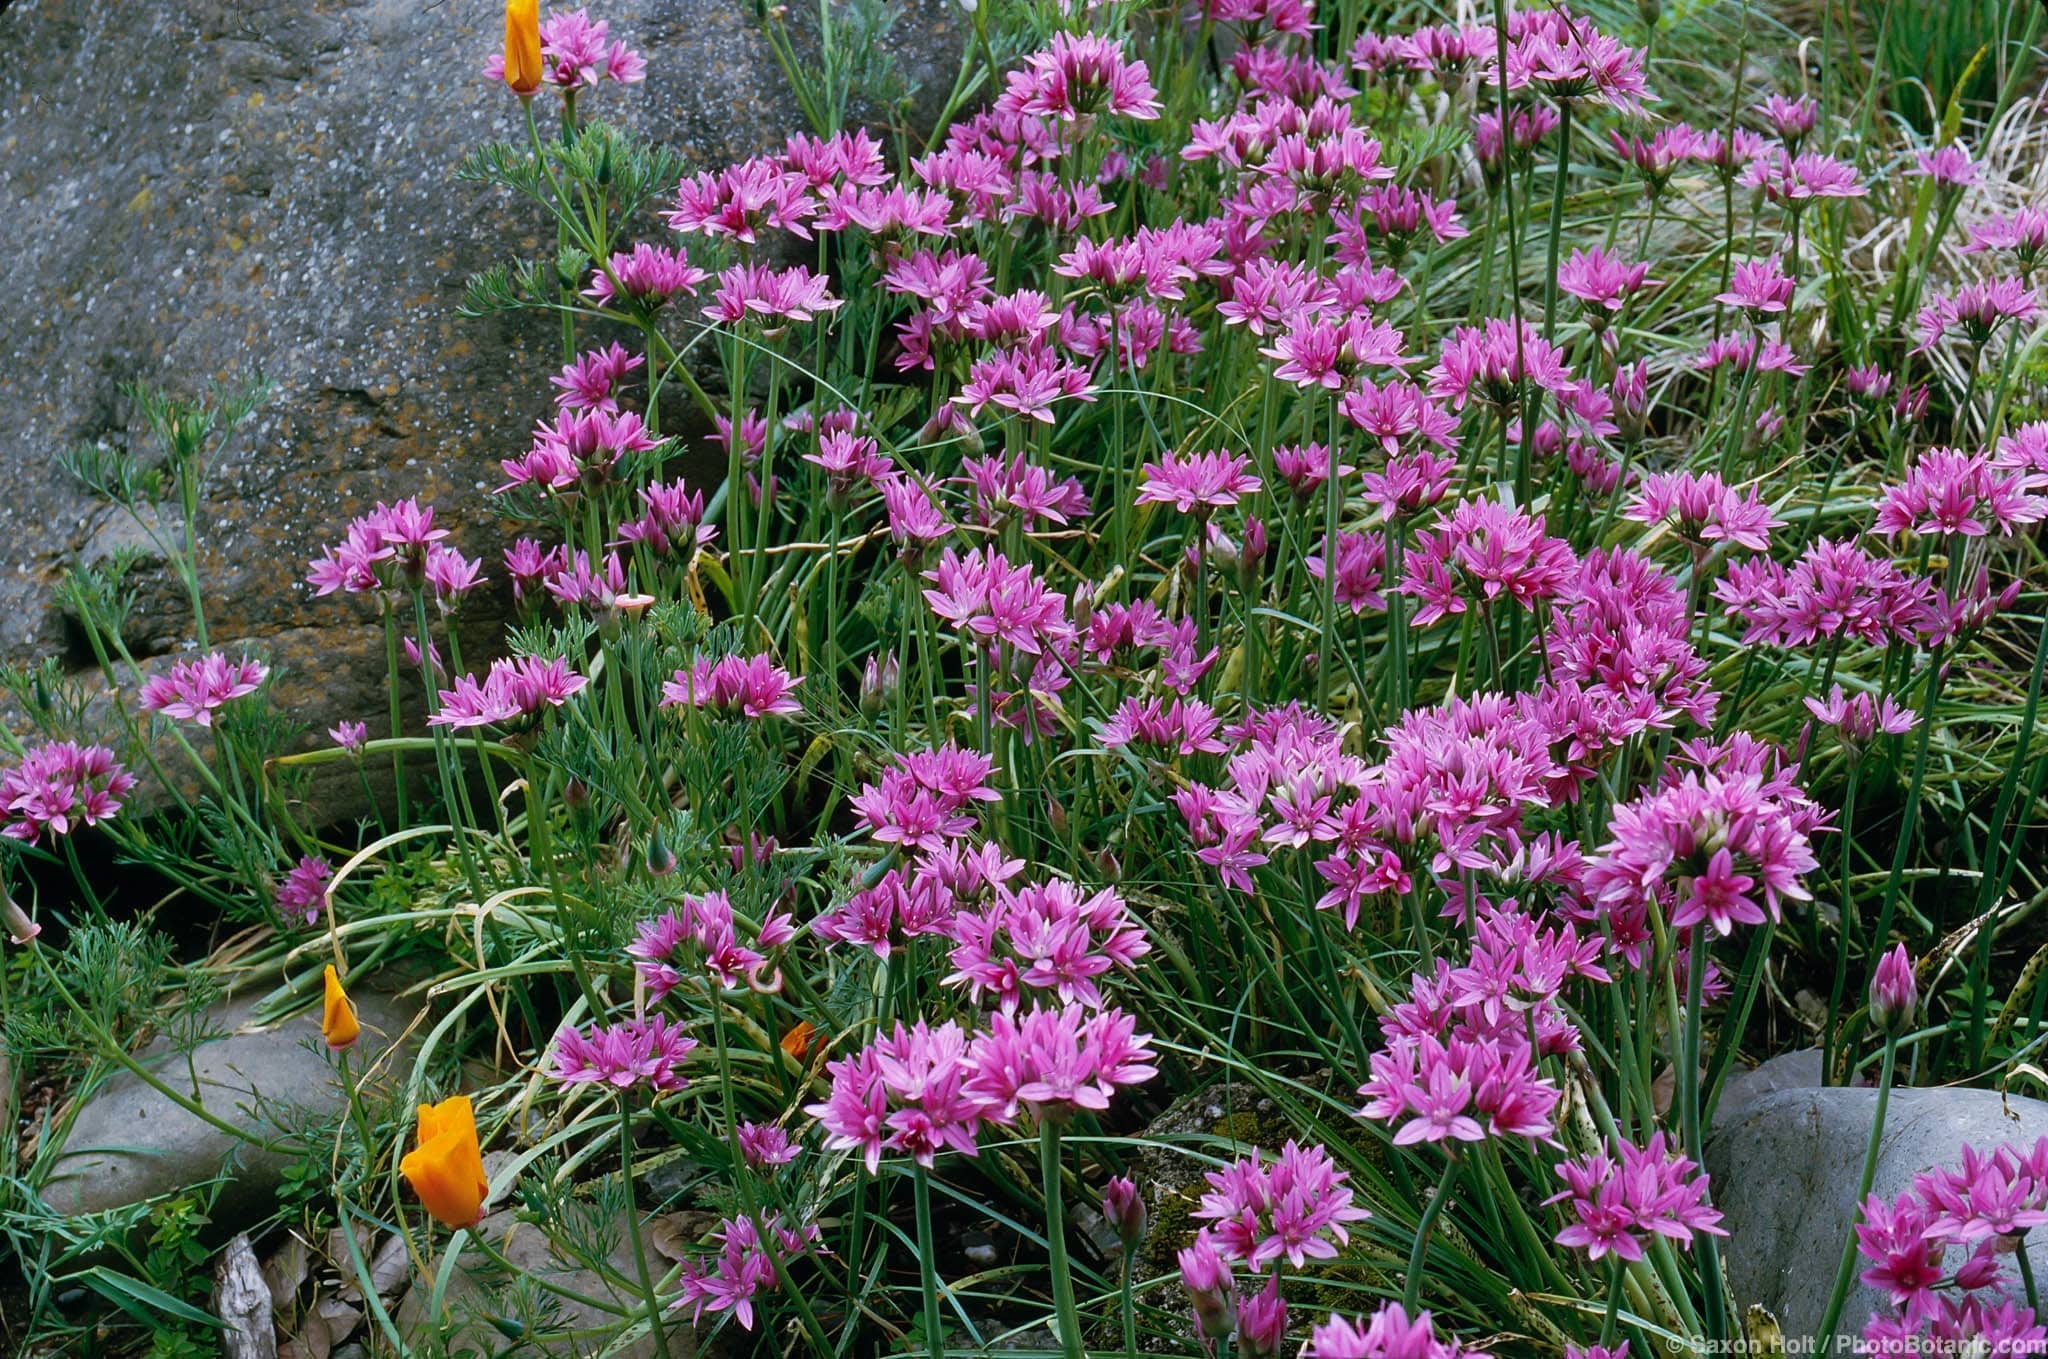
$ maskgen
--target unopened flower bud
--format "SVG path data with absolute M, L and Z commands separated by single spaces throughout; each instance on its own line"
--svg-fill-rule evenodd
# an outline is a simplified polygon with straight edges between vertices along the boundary
M 522 98 L 533 94 L 543 82 L 544 70 L 538 19 L 538 0 L 508 0 L 505 6 L 504 77 L 506 85 Z
M 652 877 L 663 877 L 675 871 L 677 864 L 677 857 L 666 841 L 661 829 L 658 825 L 649 838 L 644 859 L 645 870 Z
M 1201 1334 L 1210 1340 L 1222 1339 L 1237 1328 L 1231 1271 L 1205 1232 L 1197 1235 L 1192 1244 L 1178 1253 L 1183 1286 L 1189 1293 L 1195 1320 Z
M 589 789 L 581 780 L 572 778 L 564 786 L 562 795 L 563 803 L 573 810 L 580 810 L 588 807 L 591 801 Z
M 1143 1237 L 1147 1226 L 1147 1208 L 1134 1182 L 1128 1176 L 1113 1177 L 1105 1186 L 1102 1201 L 1102 1214 L 1126 1251 L 1134 1250 Z
M 1912 962 L 1903 944 L 1895 946 L 1880 962 L 1872 979 L 1869 994 L 1869 1009 L 1873 1025 L 1888 1037 L 1897 1038 L 1906 1032 L 1912 1025 L 1918 1002 L 1918 991 Z
M 1241 1310 L 1238 1334 L 1238 1348 L 1241 1359 L 1270 1359 L 1278 1354 L 1285 1337 L 1287 1321 L 1287 1305 L 1279 1290 L 1279 1277 L 1277 1273 L 1269 1278 L 1266 1288 L 1256 1295 L 1247 1299 Z
M 900 665 L 893 652 L 879 658 L 870 655 L 864 666 L 859 692 L 859 703 L 862 713 L 871 718 L 877 716 L 895 696 L 900 685 Z
M 0 883 L 0 929 L 4 929 L 13 944 L 24 945 L 36 938 L 42 928 L 15 902 L 4 883 Z

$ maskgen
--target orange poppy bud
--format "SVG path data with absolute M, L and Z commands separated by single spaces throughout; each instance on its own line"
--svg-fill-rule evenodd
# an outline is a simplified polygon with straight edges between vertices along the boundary
M 786 1032 L 780 1041 L 780 1048 L 794 1060 L 801 1062 L 806 1058 L 815 1037 L 815 1030 L 813 1025 L 807 1021 L 800 1021 L 797 1025 Z
M 429 1214 L 451 1228 L 471 1228 L 480 1221 L 488 1184 L 484 1174 L 471 1101 L 465 1096 L 453 1096 L 435 1105 L 418 1106 L 418 1146 L 401 1159 L 400 1170 Z
M 330 1048 L 337 1051 L 344 1050 L 353 1045 L 360 1033 L 360 1026 L 355 1008 L 344 990 L 336 968 L 330 964 L 324 970 L 324 1002 L 321 1026 L 322 1037 Z
M 533 94 L 542 85 L 543 67 L 538 17 L 538 0 L 507 0 L 505 11 L 504 79 L 511 91 L 523 97 Z

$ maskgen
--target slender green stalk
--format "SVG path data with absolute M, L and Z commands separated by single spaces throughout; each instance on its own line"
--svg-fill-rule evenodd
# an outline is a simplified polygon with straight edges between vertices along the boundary
M 921 1163 L 913 1163 L 914 1196 L 921 1282 L 923 1293 L 923 1328 L 928 1359 L 944 1359 L 944 1326 L 940 1308 L 928 1172 Z
M 1814 1333 L 1824 1352 L 1833 1353 L 1833 1343 L 1854 1275 L 1858 1247 L 1853 1225 L 1861 1221 L 1862 1206 L 1869 1194 L 1875 1173 L 1893 1080 L 1898 1042 L 1895 1036 L 1886 1035 L 1876 1106 L 1867 1143 L 1852 1215 L 1851 1228 L 1844 1243 L 1832 1289 L 1821 1320 Z
M 1574 100 L 1559 99 L 1558 151 L 1548 231 L 1544 334 L 1546 341 L 1554 340 L 1558 308 L 1560 253 L 1566 189 L 1570 162 L 1572 123 Z
M 1403 1307 L 1409 1316 L 1414 1316 L 1419 1306 L 1428 1241 L 1436 1223 L 1444 1209 L 1463 1164 L 1454 1158 L 1450 1162 L 1442 1178 L 1434 1188 L 1418 1222 L 1415 1238 L 1408 1258 L 1402 1298 Z
M 1055 1308 L 1056 1329 L 1064 1359 L 1085 1359 L 1065 1233 L 1060 1164 L 1060 1130 L 1057 1118 L 1041 1115 L 1039 1136 L 1041 1178 Z
M 619 1099 L 618 1135 L 622 1177 L 627 1203 L 627 1229 L 631 1241 L 635 1267 L 657 1355 L 667 1355 L 668 1349 L 662 1317 L 662 1306 L 658 1298 L 649 1266 L 645 1241 L 635 1200 L 634 1173 L 634 1148 L 631 1127 L 632 1109 L 626 1093 L 621 1092 Z

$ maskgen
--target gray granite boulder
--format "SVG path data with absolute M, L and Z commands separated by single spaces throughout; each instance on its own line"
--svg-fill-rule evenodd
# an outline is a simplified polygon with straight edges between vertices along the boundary
M 1787 1338 L 1812 1336 L 1821 1322 L 1844 1242 L 1854 1222 L 1858 1182 L 1877 1096 L 1874 1088 L 1782 1088 L 1750 1098 L 1722 1121 L 1704 1151 L 1716 1201 L 1730 1235 L 1723 1251 L 1732 1291 L 1739 1306 L 1760 1305 L 1777 1317 Z M 1894 1090 L 1888 1109 L 1872 1192 L 1888 1199 L 1910 1188 L 1915 1174 L 1958 1161 L 1965 1144 L 1987 1149 L 2008 1141 L 2026 1149 L 2048 1132 L 2048 1103 L 1966 1088 Z M 1857 1334 L 1881 1299 L 1857 1281 L 1838 1327 L 1842 1333 Z M 2048 1278 L 2048 1241 L 2036 1239 L 2030 1250 L 2036 1272 Z
M 260 369 L 277 382 L 276 396 L 217 462 L 200 547 L 213 642 L 278 661 L 277 695 L 315 739 L 334 719 L 382 711 L 381 637 L 373 618 L 297 584 L 307 558 L 375 500 L 418 494 L 443 507 L 465 549 L 492 562 L 499 534 L 483 506 L 500 457 L 518 450 L 549 403 L 557 331 L 535 316 L 465 322 L 456 313 L 468 275 L 509 256 L 553 250 L 538 211 L 489 186 L 452 181 L 461 156 L 484 141 L 524 135 L 516 100 L 478 72 L 503 35 L 499 6 L 390 0 L 20 0 L 0 6 L 0 202 L 7 204 L 7 250 L 0 252 L 0 605 L 0 664 L 57 655 L 83 673 L 92 659 L 52 593 L 72 559 L 104 554 L 134 535 L 57 468 L 54 455 L 81 441 L 121 446 L 142 434 L 122 385 L 143 380 L 186 393 Z M 591 9 L 650 59 L 646 82 L 589 96 L 585 106 L 680 149 L 691 168 L 716 166 L 779 144 L 805 123 L 749 0 L 592 0 Z M 861 117 L 912 125 L 933 119 L 953 81 L 964 39 L 957 6 L 944 0 L 891 0 L 861 8 L 895 15 Z M 184 599 L 158 572 L 144 576 L 130 643 L 143 657 L 178 650 L 191 636 Z M 787 16 L 803 62 L 809 4 Z M 327 793 L 346 798 L 355 777 L 340 770 Z
M 189 1099 L 197 1080 L 198 1100 L 213 1116 L 281 1150 L 256 1148 L 192 1113 L 128 1071 L 120 1071 L 84 1098 L 70 1124 L 41 1195 L 47 1206 L 69 1215 L 120 1208 L 220 1178 L 223 1183 L 211 1214 L 213 1229 L 222 1236 L 256 1223 L 269 1213 L 295 1137 L 310 1128 L 330 1126 L 345 1104 L 336 1061 L 320 1039 L 318 1010 L 268 1025 L 255 1023 L 250 1000 L 225 1000 L 207 1015 L 201 1033 L 212 1034 L 185 1058 L 160 1038 L 139 1056 L 155 1077 Z M 351 1054 L 351 1070 L 359 1077 L 374 1062 L 385 1080 L 409 1076 L 412 1046 L 406 1042 L 386 1060 L 377 1060 L 405 1033 L 419 1006 L 357 986 L 351 991 L 364 1030 Z

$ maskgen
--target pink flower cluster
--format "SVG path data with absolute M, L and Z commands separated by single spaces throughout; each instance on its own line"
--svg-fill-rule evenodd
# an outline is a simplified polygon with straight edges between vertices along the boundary
M 2008 1298 L 2016 1281 L 2006 1267 L 2015 1250 L 2026 1250 L 2026 1233 L 2048 1222 L 2048 1138 L 2023 1154 L 2008 1144 L 1986 1152 L 1965 1146 L 1958 1166 L 1942 1167 L 1916 1175 L 1913 1185 L 1889 1203 L 1873 1194 L 1862 1204 L 1856 1232 L 1858 1250 L 1866 1264 L 1860 1279 L 1883 1295 L 1891 1310 L 1881 1310 L 1864 1326 L 1863 1351 L 1884 1355 L 1922 1353 L 1935 1346 L 1999 1354 L 2031 1352 L 2048 1342 L 2048 1331 L 2027 1307 Z M 1952 1271 L 1946 1261 L 1952 1250 L 1964 1256 Z
M 62 837 L 80 828 L 96 826 L 116 815 L 137 782 L 106 747 L 54 740 L 31 746 L 0 777 L 0 807 L 7 815 L 0 834 L 35 845 L 46 834 Z
M 725 990 L 743 986 L 772 991 L 776 983 L 761 976 L 769 961 L 765 951 L 783 947 L 795 936 L 794 921 L 785 913 L 770 911 L 753 931 L 753 946 L 740 943 L 738 922 L 726 893 L 720 892 L 685 896 L 679 905 L 638 926 L 633 942 L 626 946 L 650 1002 L 658 1003 L 684 982 L 688 971 L 701 972 Z
M 681 1090 L 686 1083 L 680 1067 L 698 1044 L 678 1026 L 659 1014 L 625 1019 L 609 1025 L 593 1024 L 584 1030 L 565 1026 L 556 1036 L 554 1047 L 554 1077 L 563 1084 L 601 1083 L 621 1090 L 641 1086 L 660 1093 Z
M 545 708 L 559 708 L 588 684 L 588 677 L 572 670 L 565 659 L 530 656 L 494 662 L 481 681 L 469 673 L 458 678 L 452 689 L 438 691 L 438 709 L 428 717 L 429 726 L 443 726 L 457 730 L 513 723 L 541 712 Z
M 1368 1210 L 1354 1203 L 1346 1172 L 1338 1170 L 1327 1149 L 1319 1145 L 1305 1148 L 1290 1139 L 1270 1162 L 1256 1152 L 1219 1171 L 1204 1172 L 1208 1186 L 1192 1216 L 1210 1224 L 1201 1230 L 1222 1257 L 1255 1273 L 1284 1258 L 1297 1271 L 1310 1259 L 1331 1259 L 1350 1238 L 1345 1224 L 1370 1218 Z
M 255 692 L 269 675 L 268 667 L 247 657 L 232 661 L 223 653 L 213 653 L 198 659 L 175 662 L 167 673 L 152 675 L 142 686 L 137 701 L 141 710 L 211 728 L 216 713 L 226 704 Z
M 1646 1238 L 1664 1237 L 1689 1248 L 1696 1233 L 1728 1235 L 1719 1225 L 1722 1214 L 1707 1203 L 1708 1179 L 1693 1162 L 1668 1145 L 1664 1133 L 1656 1132 L 1641 1147 L 1617 1138 L 1611 1155 L 1602 1150 L 1558 1163 L 1555 1170 L 1568 1187 L 1545 1202 L 1567 1204 L 1574 1220 L 1557 1234 L 1556 1241 L 1597 1261 L 1610 1254 L 1627 1261 L 1643 1260 Z
M 702 1322 L 705 1313 L 729 1312 L 744 1330 L 752 1331 L 755 1321 L 754 1299 L 779 1288 L 776 1260 L 792 1261 L 809 1252 L 823 1250 L 815 1224 L 786 1228 L 779 1213 L 770 1212 L 758 1219 L 748 1216 L 724 1219 L 710 1237 L 718 1249 L 709 1259 L 694 1256 L 683 1264 L 680 1279 L 681 1292 L 672 1307 L 690 1307 L 693 1324 Z M 769 1254 L 768 1242 L 773 1241 L 774 1255 Z
M 792 676 L 765 653 L 747 657 L 699 658 L 692 666 L 677 670 L 662 686 L 662 706 L 691 708 L 738 715 L 751 719 L 799 715 L 804 709 L 793 693 L 802 678 Z
M 977 1003 L 987 997 L 1007 1012 L 1015 1012 L 1028 990 L 1052 992 L 1060 1002 L 1099 1008 L 1104 1003 L 1096 980 L 1116 968 L 1131 970 L 1151 949 L 1149 940 L 1116 891 L 1106 888 L 1087 895 L 1064 879 L 1014 888 L 997 882 L 985 907 L 959 910 L 948 924 L 953 971 L 941 980 L 947 985 L 964 985 Z

